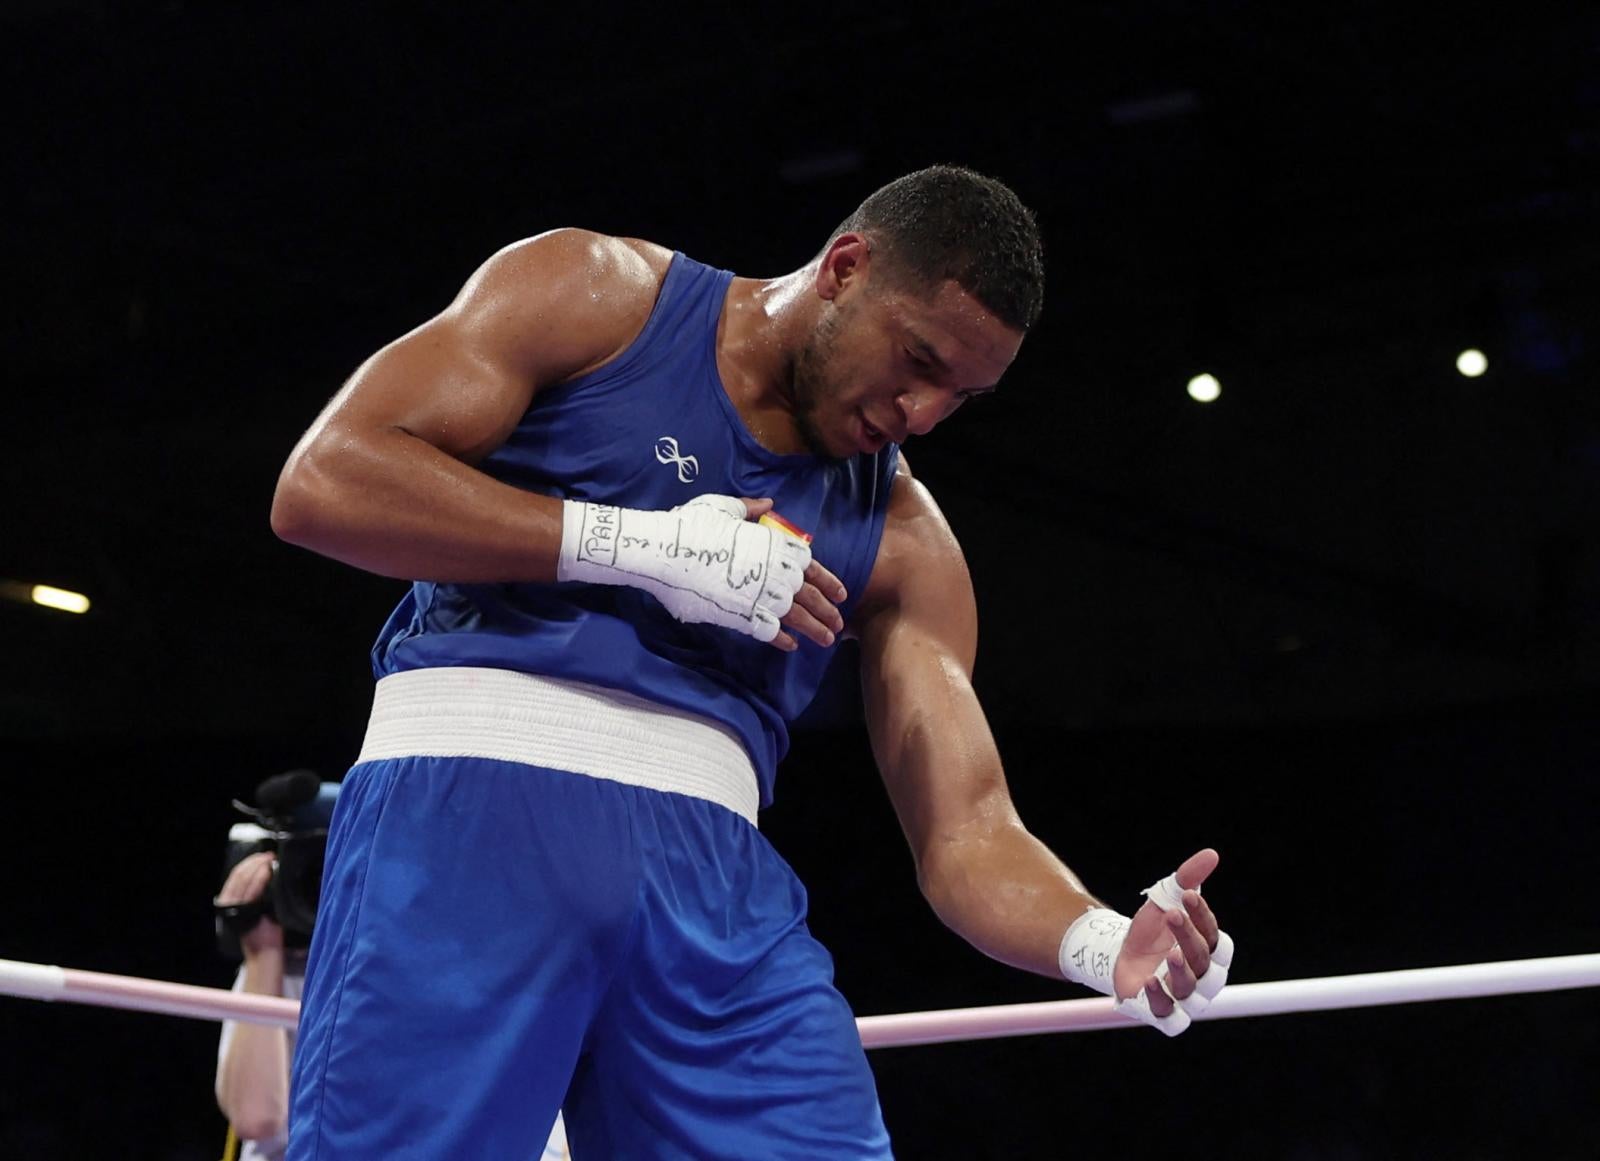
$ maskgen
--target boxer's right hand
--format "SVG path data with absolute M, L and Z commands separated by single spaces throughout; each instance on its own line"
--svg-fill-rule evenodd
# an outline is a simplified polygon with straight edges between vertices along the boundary
M 557 574 L 559 580 L 638 587 L 654 595 L 678 621 L 717 624 L 790 651 L 798 646 L 781 628 L 785 624 L 823 645 L 830 645 L 842 622 L 826 592 L 843 592 L 836 577 L 813 563 L 809 547 L 802 541 L 752 521 L 771 507 L 770 501 L 746 501 L 732 496 L 704 495 L 669 511 L 646 511 L 568 500 L 563 511 L 563 538 Z
M 838 607 L 847 599 L 848 593 L 841 581 L 813 557 L 805 572 L 805 583 L 797 593 L 790 611 L 782 620 L 782 624 L 824 647 L 832 646 L 845 628 L 844 619 Z M 743 498 L 747 519 L 756 520 L 773 510 L 773 500 Z M 789 634 L 780 632 L 772 643 L 786 651 L 797 648 Z

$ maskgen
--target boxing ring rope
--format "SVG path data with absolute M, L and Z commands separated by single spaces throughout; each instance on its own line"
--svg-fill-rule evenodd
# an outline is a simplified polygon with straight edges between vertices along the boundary
M 1196 1020 L 1212 1020 L 1561 990 L 1600 986 L 1600 954 L 1577 955 L 1257 983 L 1230 984 Z M 44 1000 L 57 1000 L 214 1020 L 227 1019 L 290 1028 L 298 1021 L 297 1001 L 210 988 L 0 959 L 0 994 Z M 857 1023 L 864 1047 L 876 1048 L 1137 1026 L 1136 1020 L 1113 1013 L 1110 997 L 858 1017 Z

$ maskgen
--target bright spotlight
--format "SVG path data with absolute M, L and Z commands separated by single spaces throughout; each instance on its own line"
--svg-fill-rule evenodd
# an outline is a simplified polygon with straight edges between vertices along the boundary
M 1466 377 L 1473 378 L 1481 376 L 1486 372 L 1488 364 L 1487 359 L 1482 351 L 1475 349 L 1468 349 L 1459 354 L 1456 361 L 1456 366 L 1460 374 Z
M 33 602 L 42 606 L 67 612 L 79 614 L 85 613 L 90 607 L 90 600 L 82 594 L 45 585 L 39 584 L 32 586 L 30 595 Z
M 1221 390 L 1219 381 L 1212 375 L 1208 373 L 1203 373 L 1192 378 L 1187 385 L 1187 391 L 1190 397 L 1201 403 L 1209 403 L 1214 401 L 1220 396 Z

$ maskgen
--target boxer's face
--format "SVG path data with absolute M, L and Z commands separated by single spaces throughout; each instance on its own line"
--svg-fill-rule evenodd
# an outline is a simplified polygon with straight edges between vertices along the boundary
M 1016 356 L 1024 335 L 1001 322 L 958 284 L 950 280 L 924 295 L 898 285 L 871 285 L 871 270 L 857 268 L 848 274 L 831 300 L 824 302 L 819 320 L 796 357 L 794 376 L 795 420 L 802 436 L 814 453 L 836 459 L 880 450 L 885 444 L 929 432 L 968 400 L 992 390 Z

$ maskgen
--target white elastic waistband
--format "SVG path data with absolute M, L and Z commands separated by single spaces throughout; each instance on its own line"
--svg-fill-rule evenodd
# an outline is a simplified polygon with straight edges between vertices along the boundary
M 455 756 L 497 759 L 582 774 L 654 790 L 684 794 L 719 804 L 755 824 L 759 800 L 758 779 L 746 750 L 733 732 L 715 722 L 613 690 L 571 681 L 492 668 L 452 667 L 401 671 L 378 680 L 372 713 L 358 762 L 401 757 Z

